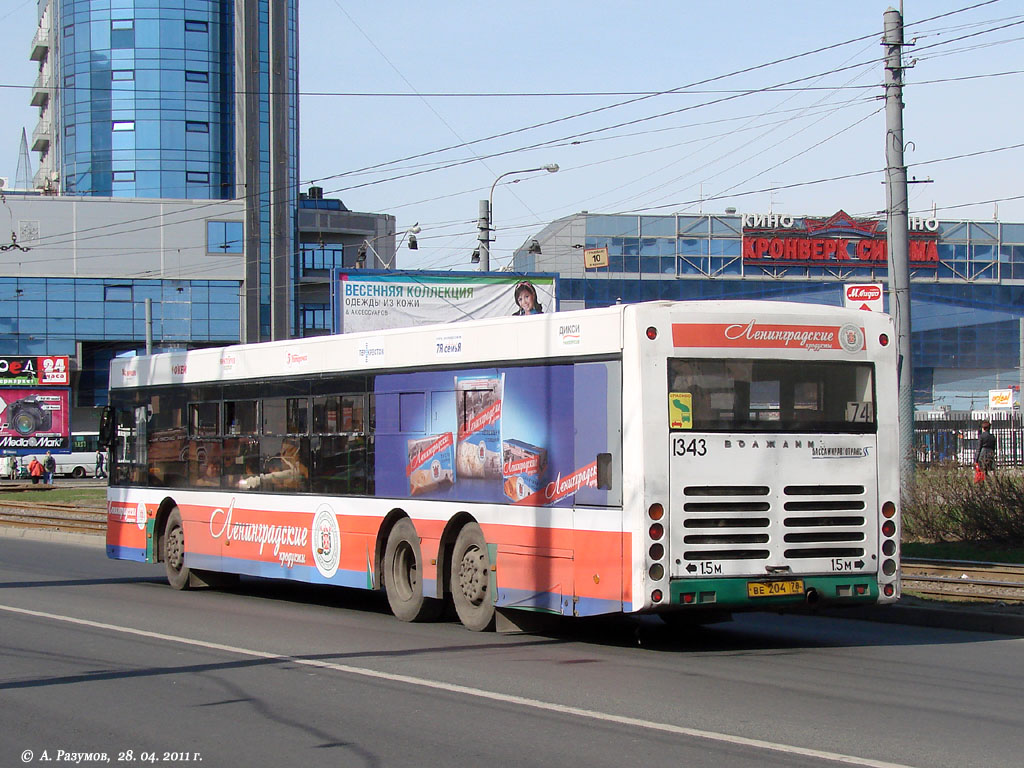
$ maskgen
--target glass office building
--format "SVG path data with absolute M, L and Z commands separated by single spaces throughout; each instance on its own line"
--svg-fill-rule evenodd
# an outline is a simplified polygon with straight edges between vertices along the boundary
M 61 1 L 58 21 L 60 160 L 62 193 L 94 196 L 201 199 L 232 198 L 235 190 L 234 149 L 233 3 L 214 0 L 121 3 Z
M 204 200 L 240 199 L 246 201 L 244 290 L 241 335 L 246 342 L 288 337 L 295 329 L 290 268 L 297 241 L 295 225 L 298 191 L 298 53 L 297 0 L 42 0 L 39 4 L 39 27 L 30 54 L 40 65 L 40 75 L 33 89 L 32 103 L 41 108 L 31 147 L 39 153 L 40 170 L 34 182 L 43 191 L 78 196 Z
M 737 213 L 669 216 L 607 215 L 583 212 L 553 222 L 531 238 L 515 253 L 513 266 L 516 272 L 558 272 L 561 310 L 661 299 L 769 299 L 843 305 L 845 284 L 888 284 L 884 221 L 852 218 L 841 211 L 819 217 Z M 943 407 L 961 410 L 987 407 L 988 390 L 1023 384 L 1024 308 L 1024 224 L 993 221 L 952 221 L 912 217 L 910 232 L 912 356 L 916 402 L 922 407 Z

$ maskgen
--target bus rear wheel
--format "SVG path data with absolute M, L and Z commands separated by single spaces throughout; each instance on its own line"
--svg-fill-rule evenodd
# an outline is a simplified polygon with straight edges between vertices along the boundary
M 438 618 L 444 605 L 442 601 L 424 596 L 422 581 L 422 560 L 418 535 L 412 522 L 406 517 L 394 524 L 389 534 L 385 550 L 384 585 L 390 607 L 394 615 L 402 621 L 413 622 L 431 621 Z
M 169 515 L 163 536 L 161 549 L 168 581 L 171 587 L 178 590 L 183 590 L 188 588 L 190 584 L 190 570 L 184 563 L 185 557 L 185 542 L 181 514 L 177 507 L 174 507 Z
M 465 627 L 474 631 L 484 631 L 494 628 L 495 610 L 490 588 L 490 560 L 486 542 L 481 529 L 477 523 L 469 523 L 459 533 L 456 539 L 451 565 L 450 583 L 453 600 L 458 617 Z

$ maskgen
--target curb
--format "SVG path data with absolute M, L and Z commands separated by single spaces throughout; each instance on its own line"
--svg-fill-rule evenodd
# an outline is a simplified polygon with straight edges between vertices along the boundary
M 105 535 L 53 530 L 42 530 L 11 527 L 0 524 L 0 538 L 17 538 L 41 541 L 46 541 L 101 548 L 105 549 L 106 543 Z
M 841 618 L 941 629 L 948 629 L 1015 636 L 1024 636 L 1024 614 L 1004 613 L 984 607 L 957 607 L 953 604 L 939 606 L 910 603 L 915 598 L 903 598 L 909 602 L 895 604 L 852 608 L 824 609 L 817 611 L 818 615 Z

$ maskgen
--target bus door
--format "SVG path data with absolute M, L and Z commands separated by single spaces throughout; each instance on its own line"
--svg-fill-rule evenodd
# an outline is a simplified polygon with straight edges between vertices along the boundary
M 629 545 L 623 540 L 622 487 L 622 364 L 619 360 L 599 362 L 575 363 L 574 371 L 573 424 L 564 426 L 574 435 L 574 468 L 586 481 L 579 484 L 573 498 L 573 586 L 574 603 L 571 612 L 564 607 L 562 612 L 580 616 L 621 611 L 633 598 L 623 594 L 623 586 L 632 583 L 631 575 L 627 574 Z

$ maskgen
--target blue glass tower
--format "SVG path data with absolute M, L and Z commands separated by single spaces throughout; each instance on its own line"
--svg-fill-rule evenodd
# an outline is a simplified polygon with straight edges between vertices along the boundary
M 234 147 L 235 143 L 233 35 L 233 2 L 229 0 L 190 0 L 186 2 L 78 2 L 62 0 L 57 18 L 58 110 L 61 188 L 65 194 L 124 197 L 213 199 L 235 197 Z
M 55 0 L 46 11 L 50 14 L 49 56 L 53 70 L 47 141 L 36 142 L 50 157 L 40 163 L 56 170 L 43 180 L 48 187 L 57 178 L 63 194 L 104 197 L 247 200 L 242 340 L 253 341 L 289 336 L 290 259 L 296 249 L 294 229 L 298 180 L 298 57 L 297 0 Z

